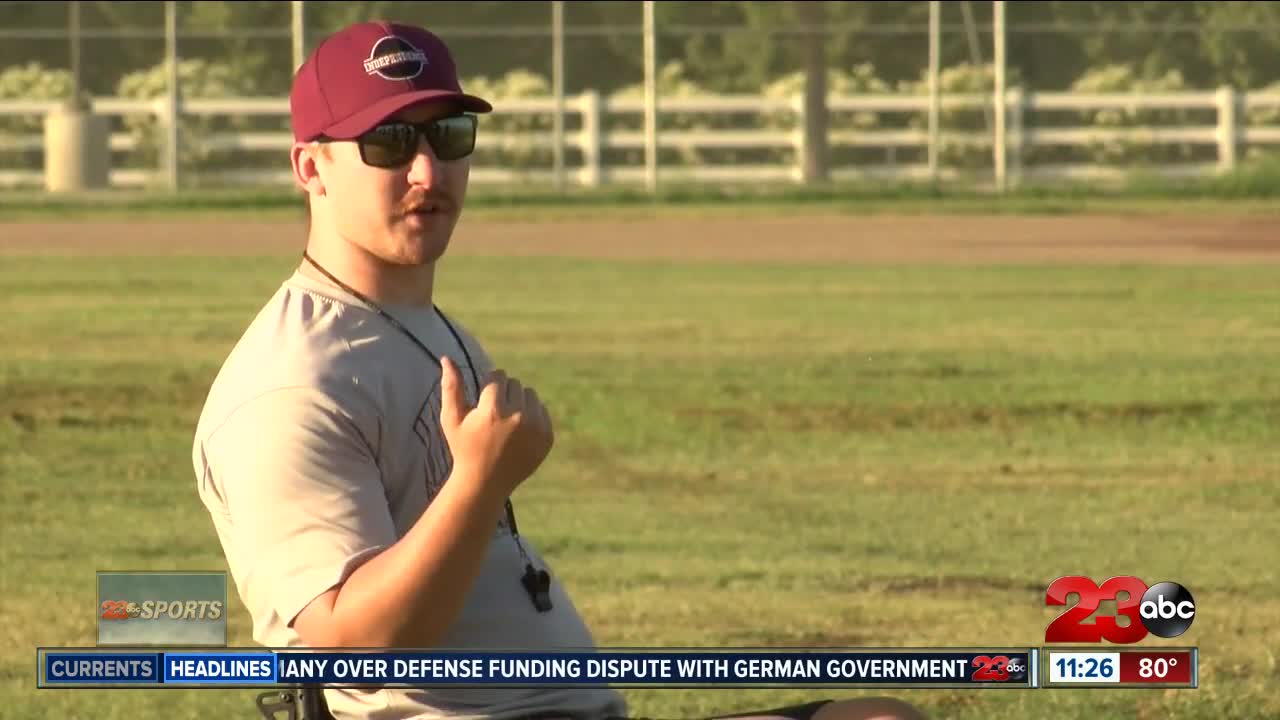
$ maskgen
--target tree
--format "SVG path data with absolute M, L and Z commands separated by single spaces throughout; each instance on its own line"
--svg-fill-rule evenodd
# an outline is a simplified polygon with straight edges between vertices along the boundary
M 1195 2 L 1195 16 L 1203 28 L 1198 45 L 1204 61 L 1211 69 L 1214 84 L 1229 84 L 1242 89 L 1258 88 L 1277 79 L 1277 59 L 1280 55 L 1280 4 L 1273 2 L 1226 2 Z

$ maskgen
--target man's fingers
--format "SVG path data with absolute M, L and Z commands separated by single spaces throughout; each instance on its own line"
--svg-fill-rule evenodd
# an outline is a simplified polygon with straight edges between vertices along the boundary
M 527 407 L 525 401 L 525 389 L 518 379 L 512 378 L 507 383 L 504 399 L 504 407 L 507 413 L 523 412 Z
M 488 374 L 480 399 L 480 403 L 488 408 L 501 410 L 508 380 L 506 373 L 500 369 L 495 369 Z
M 441 409 L 440 416 L 443 427 L 448 428 L 456 427 L 466 413 L 467 405 L 464 388 L 459 380 L 459 372 L 451 359 L 445 356 L 441 358 Z

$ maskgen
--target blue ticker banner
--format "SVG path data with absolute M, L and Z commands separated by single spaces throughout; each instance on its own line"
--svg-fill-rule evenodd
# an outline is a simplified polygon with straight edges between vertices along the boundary
M 608 650 L 523 652 L 248 649 L 138 651 L 48 648 L 39 650 L 40 687 L 274 687 L 307 684 L 345 686 L 530 687 L 534 686 L 648 688 L 747 687 L 845 688 L 874 687 L 1038 687 L 1038 651 L 1033 648 L 973 648 L 762 650 L 734 649 L 692 650 Z

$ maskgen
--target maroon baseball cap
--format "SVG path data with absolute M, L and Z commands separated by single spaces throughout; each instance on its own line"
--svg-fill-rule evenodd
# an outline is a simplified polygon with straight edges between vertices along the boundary
M 409 106 L 429 101 L 454 100 L 466 111 L 484 113 L 492 111 L 490 103 L 478 97 L 462 92 L 453 58 L 444 42 L 434 34 L 420 27 L 388 22 L 367 22 L 349 26 L 325 39 L 296 73 L 290 96 L 291 119 L 295 140 L 308 141 L 322 135 L 335 139 L 352 139 L 371 129 L 391 115 Z

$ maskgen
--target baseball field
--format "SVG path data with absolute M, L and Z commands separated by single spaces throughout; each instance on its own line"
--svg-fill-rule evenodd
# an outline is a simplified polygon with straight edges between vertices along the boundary
M 905 646 L 1038 645 L 1058 609 L 1043 604 L 1047 583 L 1064 574 L 1177 581 L 1193 591 L 1199 612 L 1185 637 L 1146 643 L 1201 647 L 1201 688 L 1193 691 L 922 691 L 899 693 L 941 718 L 1259 718 L 1279 716 L 1280 562 L 1280 206 L 1239 209 L 1170 203 L 1135 210 L 1041 213 L 848 212 L 812 205 L 788 208 L 600 207 L 577 211 L 479 210 L 465 215 L 440 275 L 438 302 L 486 341 L 499 365 L 539 388 L 557 423 L 557 446 L 542 471 L 518 492 L 522 531 L 548 554 L 604 646 Z M 0 717 L 112 720 L 255 718 L 253 691 L 54 691 L 35 688 L 37 646 L 91 646 L 95 639 L 96 569 L 226 569 L 213 529 L 195 494 L 190 452 L 193 428 L 210 381 L 245 324 L 296 263 L 305 232 L 296 211 L 84 217 L 16 213 L 0 226 L 0 484 L 2 488 Z M 814 697 L 806 691 L 629 691 L 634 714 L 669 718 L 784 704 Z M 231 644 L 252 645 L 248 617 L 232 591 Z

